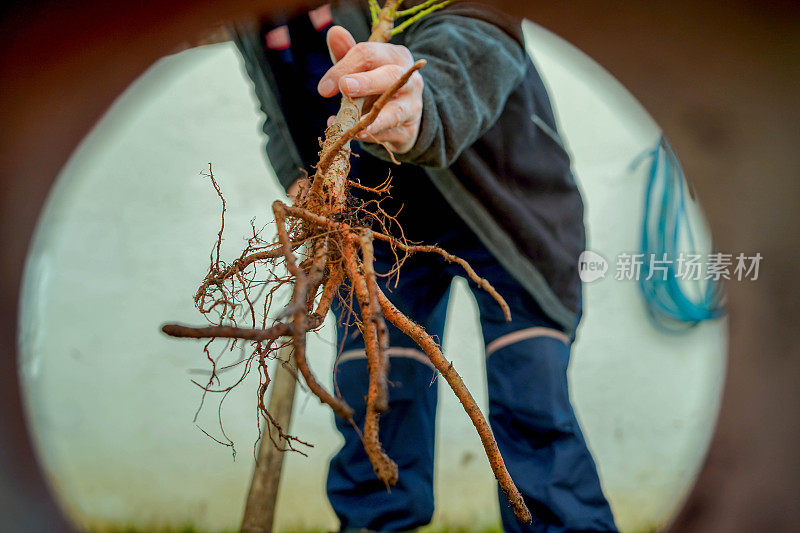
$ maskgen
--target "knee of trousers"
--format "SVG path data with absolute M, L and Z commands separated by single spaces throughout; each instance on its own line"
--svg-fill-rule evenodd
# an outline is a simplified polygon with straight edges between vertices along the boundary
M 426 355 L 418 349 L 400 346 L 390 346 L 385 352 L 388 360 L 387 383 L 390 403 L 400 404 L 406 402 L 422 402 L 426 409 L 435 409 L 436 395 L 435 377 L 437 372 Z M 334 369 L 334 385 L 344 398 L 357 412 L 366 409 L 366 395 L 369 383 L 369 376 L 365 351 L 363 347 L 343 351 L 337 358 Z
M 508 342 L 492 350 L 492 342 L 487 349 L 487 377 L 490 407 L 490 418 L 493 424 L 499 424 L 509 437 L 544 442 L 557 438 L 563 434 L 577 431 L 568 391 L 567 374 L 570 346 L 568 340 L 557 335 L 537 335 Z
M 415 469 L 432 469 L 435 432 L 435 422 L 438 394 L 434 369 L 430 364 L 420 360 L 421 352 L 414 355 L 404 350 L 389 348 L 389 370 L 387 375 L 389 404 L 389 410 L 379 417 L 379 435 L 383 448 L 401 469 L 405 466 Z M 350 354 L 344 352 L 336 366 L 335 379 L 338 391 L 354 410 L 354 421 L 360 428 L 364 422 L 366 411 L 366 398 L 369 382 L 366 359 L 362 354 Z M 353 440 L 358 454 L 363 452 L 360 437 L 347 422 L 337 419 L 336 424 L 346 441 Z

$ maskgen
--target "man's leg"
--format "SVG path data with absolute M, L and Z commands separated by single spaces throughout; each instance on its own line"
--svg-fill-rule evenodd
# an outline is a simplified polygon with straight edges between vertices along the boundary
M 434 434 L 437 393 L 434 369 L 425 354 L 409 339 L 393 326 L 388 325 L 390 334 L 389 409 L 380 419 L 380 440 L 387 454 L 399 465 L 399 479 L 397 485 L 388 490 L 376 476 L 367 457 L 358 434 L 351 425 L 337 418 L 336 426 L 344 438 L 344 445 L 331 461 L 327 482 L 328 498 L 341 523 L 341 529 L 361 529 L 396 531 L 412 529 L 429 523 L 433 512 L 433 478 Z M 441 264 L 421 255 L 409 259 L 405 264 L 397 287 L 390 291 L 384 286 L 387 295 L 400 310 L 422 325 L 432 334 L 442 336 L 451 278 L 445 276 Z M 366 411 L 365 398 L 368 386 L 368 376 L 363 340 L 357 329 L 338 327 L 338 339 L 342 350 L 334 371 L 335 386 L 355 412 L 354 421 L 362 430 Z M 385 272 L 394 260 L 383 247 L 376 243 L 376 269 Z M 341 305 L 333 309 L 340 320 L 346 312 Z
M 569 399 L 567 376 L 571 341 L 558 326 L 543 313 L 533 299 L 498 265 L 493 267 L 485 262 L 480 271 L 507 300 L 511 308 L 512 322 L 506 322 L 496 303 L 484 292 L 473 287 L 481 315 L 481 324 L 487 349 L 487 368 L 490 422 L 501 452 L 511 476 L 522 493 L 533 515 L 533 523 L 528 526 L 518 523 L 501 493 L 501 515 L 505 531 L 545 533 L 588 531 L 616 531 L 611 510 L 603 494 L 594 462 L 584 440 Z
M 487 362 L 491 424 L 510 474 L 524 496 L 534 516 L 533 526 L 524 526 L 518 523 L 507 504 L 500 507 L 505 531 L 565 532 L 570 531 L 615 531 L 612 514 L 602 492 L 595 466 L 569 402 L 566 378 L 569 347 L 563 340 L 548 336 L 540 336 L 519 341 L 500 348 L 489 355 Z

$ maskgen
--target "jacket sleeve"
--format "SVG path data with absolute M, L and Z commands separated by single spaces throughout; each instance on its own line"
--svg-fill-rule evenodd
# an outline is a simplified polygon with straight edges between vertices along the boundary
M 440 168 L 449 167 L 467 147 L 471 145 L 491 127 L 499 117 L 510 93 L 521 82 L 527 67 L 527 53 L 518 41 L 499 27 L 489 22 L 475 18 L 444 13 L 427 16 L 407 30 L 405 43 L 415 59 L 427 59 L 427 66 L 420 71 L 424 81 L 421 125 L 416 143 L 407 153 L 394 155 L 398 160 L 424 166 Z M 386 150 L 378 144 L 362 142 L 362 146 L 372 154 L 383 159 L 389 158 Z

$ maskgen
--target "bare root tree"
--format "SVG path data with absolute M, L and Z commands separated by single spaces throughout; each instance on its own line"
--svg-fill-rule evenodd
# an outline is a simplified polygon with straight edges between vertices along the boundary
M 225 203 L 222 198 L 222 223 L 211 257 L 210 269 L 194 297 L 196 307 L 213 323 L 203 328 L 166 323 L 161 330 L 174 337 L 209 339 L 204 350 L 212 366 L 210 378 L 203 391 L 226 394 L 243 381 L 254 366 L 259 373 L 258 408 L 270 425 L 269 434 L 276 446 L 296 451 L 304 442 L 288 434 L 270 415 L 263 402 L 270 379 L 266 364 L 282 346 L 291 343 L 298 373 L 309 390 L 343 419 L 353 423 L 353 410 L 340 395 L 328 391 L 317 379 L 306 358 L 306 335 L 320 328 L 335 298 L 350 312 L 349 326 L 357 327 L 364 338 L 369 376 L 366 416 L 362 432 L 363 445 L 378 478 L 389 488 L 398 481 L 398 467 L 383 449 L 379 437 L 379 418 L 388 408 L 387 373 L 388 321 L 416 342 L 455 393 L 478 432 L 493 471 L 519 521 L 531 522 L 531 515 L 509 475 L 487 421 L 452 363 L 443 356 L 440 346 L 422 327 L 398 310 L 380 289 L 374 267 L 373 241 L 378 240 L 388 244 L 396 259 L 393 269 L 381 276 L 394 276 L 411 253 L 433 253 L 460 265 L 470 279 L 493 296 L 510 321 L 509 307 L 500 295 L 463 260 L 437 247 L 408 243 L 394 218 L 383 210 L 380 202 L 390 193 L 390 179 L 372 189 L 349 179 L 351 140 L 374 121 L 384 105 L 426 61 L 420 59 L 362 115 L 365 99 L 343 96 L 337 117 L 325 131 L 314 175 L 306 180 L 293 206 L 276 200 L 271 206 L 277 228 L 276 242 L 264 242 L 255 227 L 242 254 L 228 265 L 219 258 L 224 225 Z M 407 10 L 398 10 L 401 0 L 387 0 L 382 9 L 372 0 L 371 7 L 373 26 L 370 41 L 385 42 L 422 16 L 446 5 L 449 1 L 430 0 Z M 236 363 L 244 367 L 240 377 L 229 387 L 219 385 L 216 362 L 208 353 L 209 342 L 221 338 L 251 344 L 252 354 Z M 275 319 L 266 318 L 280 287 L 291 287 L 291 298 Z M 349 193 L 351 187 L 363 189 L 375 196 L 373 200 L 357 203 Z M 208 175 L 221 199 L 222 195 L 209 166 Z M 239 323 L 243 317 L 250 323 L 244 328 Z M 406 18 L 395 27 L 395 19 Z

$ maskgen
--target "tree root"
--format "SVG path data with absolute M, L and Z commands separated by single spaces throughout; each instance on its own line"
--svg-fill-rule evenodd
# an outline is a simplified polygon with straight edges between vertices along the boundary
M 369 377 L 362 442 L 377 475 L 389 488 L 398 481 L 398 467 L 384 451 L 379 440 L 379 418 L 389 407 L 387 379 L 388 320 L 417 343 L 455 393 L 478 432 L 495 476 L 521 522 L 530 522 L 531 516 L 507 471 L 487 421 L 452 364 L 445 359 L 438 345 L 424 329 L 399 311 L 380 290 L 374 268 L 373 240 L 386 241 L 395 255 L 396 265 L 387 275 L 395 274 L 410 253 L 434 253 L 461 266 L 472 281 L 491 294 L 501 307 L 507 320 L 511 319 L 508 305 L 487 280 L 480 277 L 467 262 L 438 247 L 406 242 L 400 228 L 400 238 L 390 235 L 388 227 L 398 223 L 380 207 L 380 200 L 371 200 L 353 208 L 347 201 L 351 184 L 380 196 L 389 192 L 390 178 L 374 189 L 348 181 L 351 139 L 374 121 L 383 106 L 415 71 L 425 66 L 425 61 L 417 61 L 362 117 L 363 100 L 344 97 L 336 119 L 326 130 L 314 176 L 292 206 L 276 201 L 271 205 L 277 228 L 277 242 L 265 243 L 255 228 L 242 255 L 228 265 L 220 261 L 225 209 L 224 199 L 209 167 L 208 175 L 223 203 L 221 228 L 212 251 L 210 268 L 195 296 L 195 305 L 213 324 L 202 328 L 169 323 L 162 327 L 163 332 L 174 337 L 203 339 L 232 338 L 231 351 L 238 342 L 250 342 L 253 352 L 226 368 L 244 364 L 243 374 L 233 386 L 241 382 L 254 363 L 260 374 L 258 410 L 277 431 L 280 439 L 292 450 L 292 442 L 307 444 L 283 432 L 264 407 L 264 397 L 269 381 L 266 362 L 280 347 L 292 343 L 297 368 L 310 392 L 342 418 L 353 423 L 353 409 L 337 394 L 332 394 L 319 383 L 306 359 L 306 334 L 320 328 L 336 297 L 350 313 L 345 325 L 357 326 L 364 339 Z M 381 11 L 373 12 L 373 32 L 370 40 L 386 42 L 391 34 L 399 0 L 388 0 Z M 269 325 L 268 314 L 281 287 L 292 287 L 288 303 Z M 208 355 L 213 371 L 204 392 L 227 392 L 233 387 L 211 387 L 217 378 L 216 360 Z M 245 316 L 253 327 L 238 327 L 237 317 Z M 259 325 L 255 306 L 262 306 Z M 384 231 L 370 229 L 374 222 Z M 358 311 L 353 307 L 353 297 L 358 304 Z
M 355 249 L 352 243 L 346 251 L 345 260 L 346 272 L 361 309 L 361 328 L 365 346 L 369 377 L 368 391 L 366 401 L 366 413 L 363 436 L 365 450 L 378 477 L 388 486 L 393 486 L 398 480 L 398 467 L 384 452 L 379 441 L 379 415 L 388 410 L 388 397 L 386 375 L 388 369 L 385 350 L 386 327 L 379 313 L 378 303 L 372 298 L 368 286 L 369 282 L 365 273 L 365 263 L 359 263 Z M 379 330 L 383 331 L 383 340 L 380 339 Z M 371 242 L 365 238 L 366 243 L 371 247 Z
M 498 448 L 491 429 L 476 402 L 453 365 L 443 356 L 439 347 L 430 335 L 420 326 L 407 317 L 396 308 L 378 288 L 378 298 L 383 315 L 393 324 L 422 348 L 434 366 L 445 379 L 459 400 L 476 429 L 480 437 L 494 474 L 519 520 L 525 523 L 531 522 L 531 516 L 521 495 L 510 477 Z

